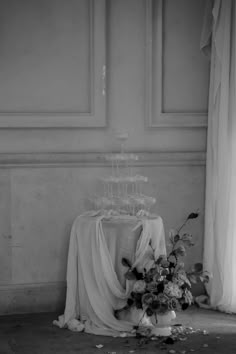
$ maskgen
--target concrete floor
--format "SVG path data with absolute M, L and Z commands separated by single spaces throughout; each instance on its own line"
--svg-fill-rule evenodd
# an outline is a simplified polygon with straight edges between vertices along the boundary
M 228 354 L 236 354 L 236 316 L 224 314 L 213 311 L 198 309 L 194 307 L 177 315 L 176 323 L 202 330 L 195 333 L 181 336 L 185 340 L 179 340 L 172 344 L 161 344 L 160 340 L 150 341 L 147 343 L 142 343 L 138 338 L 116 338 L 92 335 L 72 332 L 66 329 L 60 329 L 52 325 L 52 321 L 57 318 L 58 314 L 48 313 L 4 316 L 0 317 L 0 354 L 65 354 L 90 353 L 103 354 L 119 354 L 130 353 L 139 354 L 164 353 L 186 354 L 190 353 L 215 354 L 223 353 Z M 102 349 L 95 348 L 99 344 L 103 345 Z M 210 332 L 204 335 L 203 330 Z

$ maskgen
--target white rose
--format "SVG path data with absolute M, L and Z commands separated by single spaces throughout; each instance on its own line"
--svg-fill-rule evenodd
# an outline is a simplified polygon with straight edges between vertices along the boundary
M 146 288 L 146 284 L 145 281 L 141 280 L 139 280 L 135 282 L 133 289 L 134 292 L 140 293 L 144 292 Z
M 169 296 L 172 297 L 181 298 L 183 293 L 182 291 L 177 284 L 170 282 L 169 282 L 165 285 L 164 289 L 164 293 Z

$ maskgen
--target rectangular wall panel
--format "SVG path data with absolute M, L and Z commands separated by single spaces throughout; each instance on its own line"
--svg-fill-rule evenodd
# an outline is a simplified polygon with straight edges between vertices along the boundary
M 208 89 L 209 91 L 209 61 L 200 50 L 200 44 L 201 32 L 204 14 L 204 1 L 186 0 L 181 0 L 177 2 L 159 0 L 155 1 L 151 0 L 146 0 L 146 115 L 148 119 L 148 126 L 155 127 L 188 127 L 192 128 L 197 127 L 206 127 L 207 123 Z
M 165 0 L 163 3 L 163 93 L 163 103 L 162 101 L 163 112 L 207 112 L 208 107 L 209 75 L 209 60 L 200 50 L 200 42 L 205 4 L 205 0 L 181 0 L 175 1 Z
M 0 127 L 8 127 L 89 126 L 101 126 L 105 124 L 105 76 L 106 72 L 105 51 L 105 0 L 20 0 L 10 0 L 8 1 L 0 1 L 0 38 L 1 42 L 0 51 Z

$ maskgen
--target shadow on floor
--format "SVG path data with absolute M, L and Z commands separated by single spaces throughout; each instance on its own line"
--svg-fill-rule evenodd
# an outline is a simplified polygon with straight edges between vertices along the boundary
M 198 309 L 194 307 L 186 311 L 177 314 L 176 322 L 203 331 L 183 336 L 184 340 L 175 342 L 174 344 L 161 344 L 159 340 L 150 341 L 146 344 L 135 338 L 116 338 L 79 333 L 72 332 L 66 329 L 60 329 L 52 325 L 52 321 L 57 318 L 58 314 L 50 313 L 23 315 L 0 316 L 0 354 L 79 354 L 91 354 L 95 353 L 100 354 L 130 354 L 168 353 L 179 354 L 197 353 L 210 354 L 236 354 L 236 315 L 223 314 L 215 311 Z M 95 346 L 99 344 L 104 345 L 100 350 Z M 207 333 L 203 333 L 205 329 Z

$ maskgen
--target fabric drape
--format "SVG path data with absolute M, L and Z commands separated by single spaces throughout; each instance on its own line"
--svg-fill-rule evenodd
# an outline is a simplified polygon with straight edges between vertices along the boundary
M 212 19 L 211 46 L 211 64 L 208 117 L 207 155 L 206 178 L 206 200 L 205 223 L 204 252 L 204 267 L 212 276 L 207 289 L 212 307 L 227 312 L 236 312 L 236 117 L 235 70 L 235 4 L 233 0 L 215 0 L 211 11 Z M 208 14 L 203 33 L 207 35 L 205 42 L 206 46 L 209 45 L 209 14 Z M 204 48 L 204 40 L 202 42 Z
M 114 311 L 121 309 L 126 305 L 133 283 L 127 280 L 124 287 L 116 274 L 119 269 L 115 269 L 115 261 L 110 251 L 113 247 L 111 243 L 116 242 L 117 238 L 112 233 L 117 230 L 121 232 L 118 236 L 117 254 L 120 248 L 127 248 L 123 254 L 129 258 L 133 265 L 138 268 L 149 267 L 154 263 L 153 257 L 150 258 L 150 241 L 157 257 L 161 254 L 166 254 L 165 237 L 163 223 L 161 218 L 136 220 L 123 217 L 114 221 L 113 230 L 109 229 L 105 236 L 103 222 L 104 216 L 93 217 L 82 215 L 77 218 L 73 225 L 71 233 L 68 257 L 67 278 L 67 289 L 66 304 L 64 314 L 54 323 L 60 327 L 68 326 L 74 319 L 78 319 L 84 322 L 86 332 L 101 335 L 108 335 L 119 336 L 120 332 L 131 332 L 135 323 L 131 321 L 119 320 L 114 316 Z M 126 232 L 122 234 L 121 228 L 125 225 Z M 123 267 L 120 260 L 117 268 Z M 128 269 L 123 269 L 123 279 L 124 277 L 124 272 Z M 142 231 L 134 232 L 140 230 L 140 226 Z

